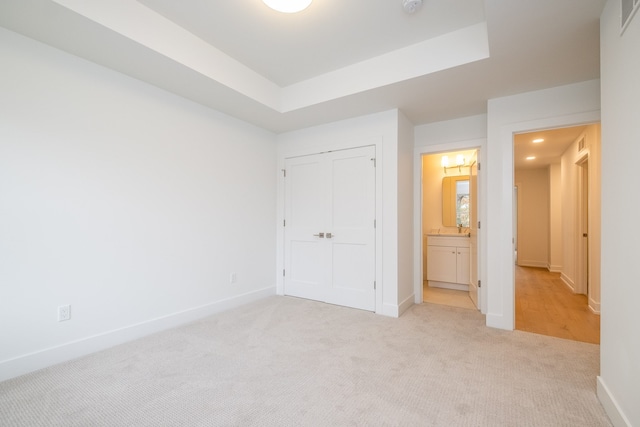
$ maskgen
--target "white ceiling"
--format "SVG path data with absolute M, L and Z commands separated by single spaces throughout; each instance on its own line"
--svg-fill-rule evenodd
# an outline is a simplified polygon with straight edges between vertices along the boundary
M 260 0 L 226 1 L 216 0 L 0 0 L 0 25 L 78 56 L 103 65 L 274 132 L 282 132 L 399 107 L 415 125 L 485 113 L 488 99 L 592 79 L 599 77 L 599 17 L 606 0 L 425 0 L 423 8 L 411 16 L 403 13 L 400 0 L 315 0 L 309 8 L 299 14 L 283 15 L 266 8 Z
M 514 137 L 514 167 L 516 170 L 521 169 L 527 169 L 544 168 L 551 164 L 559 163 L 562 155 L 569 147 L 585 130 L 586 126 L 571 127 L 547 130 L 529 133 L 517 134 Z M 545 140 L 540 143 L 533 143 L 532 141 L 539 138 Z M 535 160 L 525 160 L 529 156 L 534 156 Z

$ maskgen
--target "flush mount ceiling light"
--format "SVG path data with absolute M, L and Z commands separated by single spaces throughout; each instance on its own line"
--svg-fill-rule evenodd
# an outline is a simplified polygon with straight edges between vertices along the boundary
M 311 4 L 312 0 L 262 0 L 267 6 L 277 11 L 284 13 L 294 13 L 299 12 L 307 8 Z
M 403 0 L 402 4 L 403 4 L 404 11 L 410 14 L 415 12 L 416 11 L 422 6 L 422 0 Z
M 542 138 L 538 138 L 531 141 L 534 143 L 540 143 L 544 141 L 544 139 Z

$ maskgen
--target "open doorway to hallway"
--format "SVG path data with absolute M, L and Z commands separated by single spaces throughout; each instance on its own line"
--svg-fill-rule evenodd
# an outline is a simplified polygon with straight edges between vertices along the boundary
M 517 253 L 515 271 L 515 329 L 587 342 L 599 343 L 599 326 L 600 286 L 599 277 L 600 257 L 600 128 L 598 124 L 524 133 L 514 135 L 514 188 L 514 239 L 517 235 Z

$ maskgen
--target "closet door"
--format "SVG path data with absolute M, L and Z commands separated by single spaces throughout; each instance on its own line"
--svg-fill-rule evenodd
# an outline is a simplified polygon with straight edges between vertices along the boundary
M 288 159 L 286 163 L 285 192 L 285 265 L 284 294 L 373 311 L 375 307 L 375 147 L 362 147 Z

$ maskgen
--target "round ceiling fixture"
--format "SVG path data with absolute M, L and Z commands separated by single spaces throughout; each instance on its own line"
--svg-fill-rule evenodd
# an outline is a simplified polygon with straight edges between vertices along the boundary
M 307 8 L 311 4 L 312 0 L 263 0 L 264 3 L 269 7 L 277 11 L 284 13 L 294 13 L 299 12 Z
M 403 7 L 405 11 L 406 12 L 411 14 L 418 10 L 422 5 L 422 0 L 403 0 Z

